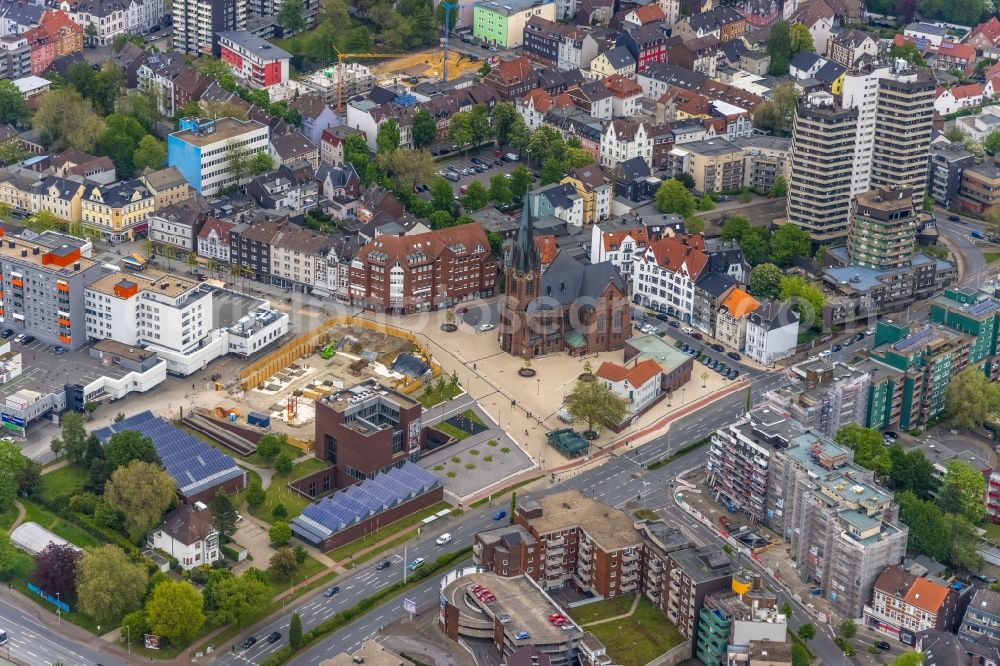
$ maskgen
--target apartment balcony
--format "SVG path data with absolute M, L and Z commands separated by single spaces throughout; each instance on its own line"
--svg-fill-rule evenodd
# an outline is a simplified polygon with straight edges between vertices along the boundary
M 622 559 L 623 565 L 632 564 L 637 564 L 639 560 L 639 554 L 635 548 L 628 554 L 623 554 Z

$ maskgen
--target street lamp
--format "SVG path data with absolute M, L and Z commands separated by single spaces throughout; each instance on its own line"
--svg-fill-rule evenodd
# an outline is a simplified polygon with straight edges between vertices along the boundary
M 61 626 L 61 605 L 60 592 L 56 591 L 57 601 L 57 614 L 58 622 Z

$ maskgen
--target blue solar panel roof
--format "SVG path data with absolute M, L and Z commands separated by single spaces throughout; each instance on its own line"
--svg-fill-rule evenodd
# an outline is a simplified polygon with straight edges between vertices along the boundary
M 988 298 L 978 302 L 973 305 L 968 309 L 968 313 L 974 316 L 981 316 L 993 313 L 1000 310 L 1000 303 L 992 298 Z
M 184 431 L 176 428 L 173 424 L 146 411 L 99 430 L 95 434 L 102 443 L 106 443 L 114 433 L 130 430 L 136 431 L 151 439 L 165 469 L 175 481 L 179 492 L 184 495 L 192 495 L 245 474 L 232 458 Z
M 396 468 L 348 488 L 307 507 L 302 514 L 291 521 L 292 532 L 310 543 L 316 543 L 354 524 L 437 487 L 440 479 L 434 474 L 408 461 L 400 468 Z

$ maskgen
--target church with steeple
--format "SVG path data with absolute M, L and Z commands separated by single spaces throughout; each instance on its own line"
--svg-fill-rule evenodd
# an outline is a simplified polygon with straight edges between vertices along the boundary
M 632 334 L 628 283 L 611 262 L 584 264 L 568 254 L 561 252 L 543 269 L 529 209 L 526 205 L 505 272 L 505 292 L 501 300 L 498 333 L 502 351 L 528 359 L 561 351 L 577 355 L 620 349 Z

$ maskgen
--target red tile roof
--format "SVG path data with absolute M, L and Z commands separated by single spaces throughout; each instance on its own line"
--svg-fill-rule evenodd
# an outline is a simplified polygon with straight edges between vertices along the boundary
M 644 245 L 649 242 L 646 229 L 642 228 L 625 230 L 602 232 L 602 243 L 605 251 L 611 250 L 612 246 L 619 245 L 625 238 L 630 237 L 638 243 Z
M 972 84 L 959 85 L 952 88 L 949 90 L 955 99 L 963 99 L 971 97 L 981 97 L 983 94 L 983 89 L 981 84 L 977 83 L 970 83 Z
M 596 372 L 596 376 L 615 383 L 625 381 L 635 388 L 639 388 L 655 377 L 662 373 L 662 367 L 652 359 L 648 359 L 629 367 L 622 366 L 611 362 L 603 362 Z
M 923 578 L 917 578 L 912 584 L 906 595 L 905 600 L 908 603 L 930 613 L 937 614 L 948 595 L 950 588 L 933 582 Z
M 733 288 L 722 303 L 722 307 L 727 308 L 730 316 L 735 319 L 740 319 L 750 314 L 759 307 L 758 301 L 741 289 Z
M 676 273 L 686 267 L 687 273 L 695 280 L 708 265 L 708 256 L 704 251 L 704 238 L 699 235 L 687 236 L 667 237 L 651 242 L 646 252 L 652 252 L 653 256 L 660 267 Z
M 644 25 L 648 23 L 665 20 L 666 15 L 661 7 L 657 4 L 651 4 L 646 6 L 636 8 L 633 13 L 640 24 Z
M 952 58 L 969 61 L 970 62 L 974 60 L 976 56 L 975 48 L 971 45 L 945 41 L 937 48 L 937 53 L 939 57 L 943 55 Z
M 554 235 L 534 236 L 536 251 L 538 252 L 541 265 L 551 264 L 554 260 L 558 252 L 558 249 Z
M 602 81 L 605 88 L 611 92 L 618 98 L 625 98 L 638 95 L 642 95 L 643 91 L 641 86 L 633 80 L 619 74 L 613 74 Z
M 505 80 L 509 82 L 519 82 L 524 80 L 530 76 L 533 71 L 532 63 L 526 56 L 520 57 L 500 64 L 495 68 L 498 74 Z
M 968 42 L 979 33 L 995 44 L 1000 40 L 1000 21 L 993 15 L 988 21 L 978 24 L 969 34 L 964 41 Z

